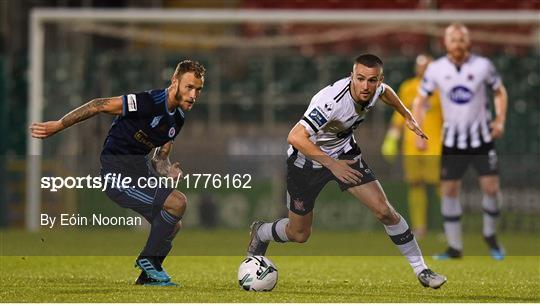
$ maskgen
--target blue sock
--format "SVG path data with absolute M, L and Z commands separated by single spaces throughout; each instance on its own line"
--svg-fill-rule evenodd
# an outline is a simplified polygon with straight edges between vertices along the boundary
M 166 256 L 172 246 L 172 241 L 171 237 L 174 231 L 176 224 L 180 221 L 181 217 L 174 216 L 163 209 L 153 219 L 149 236 L 146 244 L 140 256 L 143 257 L 153 257 Z

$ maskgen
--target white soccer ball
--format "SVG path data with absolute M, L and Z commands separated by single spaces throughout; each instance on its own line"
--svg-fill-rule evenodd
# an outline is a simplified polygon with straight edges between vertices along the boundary
M 238 272 L 238 277 L 239 285 L 245 290 L 250 291 L 271 291 L 277 283 L 278 275 L 278 271 L 272 261 L 263 256 L 249 256 L 240 265 Z

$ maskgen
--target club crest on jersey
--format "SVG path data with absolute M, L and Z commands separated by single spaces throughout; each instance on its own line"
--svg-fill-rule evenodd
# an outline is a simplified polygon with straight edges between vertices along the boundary
M 305 211 L 304 205 L 303 201 L 299 199 L 295 199 L 293 202 L 293 204 L 296 210 L 301 211 Z
M 469 102 L 470 102 L 473 97 L 473 92 L 469 89 L 467 87 L 461 86 L 456 86 L 450 90 L 449 97 L 451 101 L 457 104 L 465 104 Z
M 318 110 L 320 109 L 315 109 L 311 111 L 309 115 L 309 118 L 320 127 L 327 123 L 327 120 L 323 114 Z
M 162 115 L 154 117 L 150 125 L 153 129 L 154 128 L 158 125 L 160 121 L 163 116 Z
M 170 138 L 174 137 L 174 136 L 176 132 L 175 128 L 173 127 L 172 126 L 169 130 L 168 135 Z

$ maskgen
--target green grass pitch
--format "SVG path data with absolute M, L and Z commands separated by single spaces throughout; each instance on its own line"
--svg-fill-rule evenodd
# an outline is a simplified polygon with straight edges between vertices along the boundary
M 383 233 L 333 232 L 315 232 L 310 242 L 303 244 L 271 245 L 267 256 L 277 265 L 279 272 L 278 284 L 272 292 L 257 293 L 242 291 L 237 283 L 236 274 L 247 240 L 246 231 L 195 231 L 185 230 L 175 242 L 175 254 L 167 259 L 164 266 L 180 287 L 143 287 L 132 285 L 138 271 L 133 267 L 134 253 L 144 240 L 145 232 L 128 232 L 100 231 L 57 234 L 31 234 L 14 231 L 0 232 L 2 239 L 0 298 L 3 302 L 540 302 L 540 258 L 538 250 L 538 237 L 534 235 L 500 236 L 509 251 L 515 253 L 499 263 L 487 256 L 471 255 L 457 261 L 435 261 L 426 257 L 427 264 L 435 270 L 446 275 L 449 280 L 441 289 L 435 290 L 421 287 L 404 258 L 398 255 L 390 241 Z M 484 247 L 477 235 L 467 235 L 464 242 L 470 253 L 486 253 Z M 435 237 L 420 242 L 425 253 L 444 247 L 442 241 Z M 125 250 L 106 256 L 95 249 L 101 247 L 107 248 L 111 246 Z M 60 252 L 68 256 L 56 256 Z

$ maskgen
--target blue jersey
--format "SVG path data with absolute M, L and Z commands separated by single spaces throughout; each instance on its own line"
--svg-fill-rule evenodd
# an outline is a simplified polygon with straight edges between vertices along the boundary
M 181 109 L 177 108 L 173 112 L 169 112 L 167 105 L 168 89 L 157 89 L 139 93 L 122 95 L 123 105 L 122 115 L 115 118 L 110 129 L 105 141 L 101 156 L 102 166 L 130 172 L 147 173 L 146 163 L 148 153 L 154 148 L 159 147 L 174 139 L 180 131 L 184 123 L 185 115 Z

